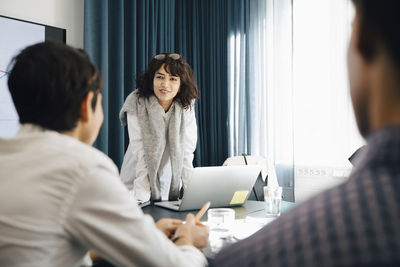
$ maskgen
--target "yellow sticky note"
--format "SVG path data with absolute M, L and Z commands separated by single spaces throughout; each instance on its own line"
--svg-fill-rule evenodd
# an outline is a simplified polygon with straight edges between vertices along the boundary
M 233 196 L 232 201 L 231 199 L 230 205 L 240 204 L 244 203 L 245 200 L 247 196 L 249 191 L 247 190 L 244 190 L 240 191 L 236 191 Z

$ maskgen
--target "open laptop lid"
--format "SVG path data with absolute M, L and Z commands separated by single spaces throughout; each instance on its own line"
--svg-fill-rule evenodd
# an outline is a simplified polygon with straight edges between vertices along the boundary
M 193 169 L 190 181 L 186 188 L 180 205 L 178 210 L 180 211 L 200 209 L 205 202 L 210 201 L 211 203 L 210 208 L 238 206 L 244 204 L 249 196 L 253 186 L 260 172 L 261 168 L 255 165 L 246 166 L 242 165 L 240 166 L 229 166 L 207 167 L 199 167 Z M 160 202 L 154 204 L 168 208 L 167 203 Z

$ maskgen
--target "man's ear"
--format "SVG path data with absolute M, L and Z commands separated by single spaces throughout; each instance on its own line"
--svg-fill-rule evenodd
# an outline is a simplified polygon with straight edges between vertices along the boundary
M 81 105 L 80 116 L 80 120 L 83 122 L 87 122 L 91 116 L 92 114 L 92 105 L 91 107 L 92 100 L 94 96 L 94 93 L 90 91 L 85 97 L 82 102 Z

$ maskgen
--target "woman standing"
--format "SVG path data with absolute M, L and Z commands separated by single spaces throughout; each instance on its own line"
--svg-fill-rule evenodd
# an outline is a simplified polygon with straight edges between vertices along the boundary
M 143 202 L 151 199 L 153 201 L 178 199 L 181 187 L 187 185 L 192 168 L 193 154 L 196 147 L 197 137 L 197 128 L 194 110 L 194 102 L 198 96 L 198 88 L 194 81 L 192 70 L 185 60 L 178 54 L 162 53 L 153 58 L 144 74 L 137 79 L 137 89 L 128 96 L 120 112 L 120 118 L 123 125 L 127 125 L 128 129 L 130 142 L 124 158 L 121 170 L 121 179 L 129 189 L 134 193 L 136 200 Z

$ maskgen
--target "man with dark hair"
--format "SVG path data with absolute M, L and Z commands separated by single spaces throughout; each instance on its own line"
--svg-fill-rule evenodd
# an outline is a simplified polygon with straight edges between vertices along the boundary
M 238 242 L 221 251 L 215 258 L 213 266 L 352 266 L 400 266 L 400 47 L 400 31 L 398 25 L 398 16 L 400 12 L 400 1 L 388 0 L 353 0 L 356 10 L 351 39 L 348 51 L 348 64 L 351 95 L 359 129 L 367 142 L 366 150 L 357 163 L 348 181 L 309 200 L 283 215 L 247 239 Z
M 201 251 L 208 243 L 208 228 L 196 224 L 193 214 L 188 216 L 184 225 L 180 220 L 163 219 L 154 224 L 152 218 L 143 214 L 141 210 L 131 198 L 126 188 L 120 181 L 117 168 L 107 156 L 90 146 L 95 140 L 103 120 L 103 113 L 101 105 L 101 76 L 84 51 L 75 49 L 62 44 L 47 42 L 27 47 L 12 60 L 8 84 L 22 126 L 14 138 L 0 140 L 0 266 L 78 266 L 90 248 L 114 264 L 122 266 L 204 266 L 206 261 Z M 168 239 L 175 232 L 173 241 Z
M 82 102 L 89 92 L 93 92 L 93 98 L 90 103 L 95 112 L 97 99 L 100 92 L 102 85 L 101 77 L 94 65 L 90 61 L 86 53 L 82 50 L 75 50 L 71 48 L 66 48 L 63 54 L 60 53 L 59 44 L 50 42 L 42 45 L 33 46 L 28 49 L 23 50 L 11 63 L 13 67 L 8 80 L 9 89 L 15 106 L 18 113 L 21 124 L 28 123 L 34 124 L 49 129 L 60 132 L 73 130 L 77 125 L 80 114 L 80 107 Z

